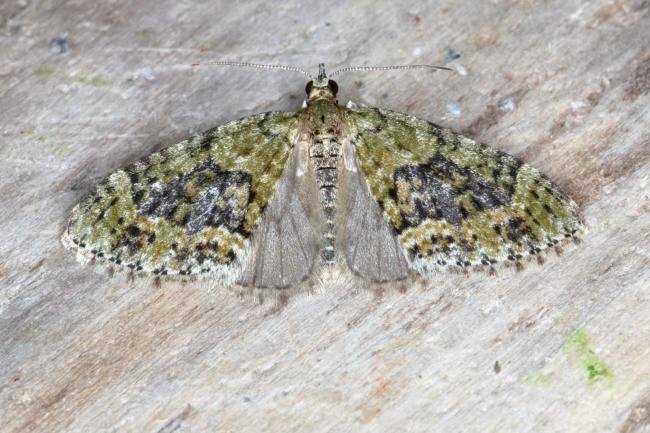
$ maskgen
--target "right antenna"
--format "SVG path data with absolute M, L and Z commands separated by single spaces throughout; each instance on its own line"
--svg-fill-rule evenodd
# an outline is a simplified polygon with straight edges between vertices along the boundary
M 346 67 L 336 70 L 329 76 L 332 77 L 339 74 L 339 73 L 355 71 L 367 71 L 390 70 L 419 69 L 445 70 L 449 71 L 453 71 L 453 69 L 441 66 L 429 65 L 391 65 L 387 66 L 354 66 Z

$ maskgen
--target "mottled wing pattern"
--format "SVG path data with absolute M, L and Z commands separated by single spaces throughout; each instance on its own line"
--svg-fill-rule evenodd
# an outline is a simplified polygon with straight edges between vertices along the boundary
M 393 227 L 412 267 L 425 276 L 444 268 L 489 265 L 502 261 L 517 262 L 525 256 L 537 255 L 544 249 L 572 236 L 582 228 L 575 203 L 560 191 L 542 174 L 512 156 L 471 140 L 450 130 L 404 114 L 364 107 L 351 111 L 350 137 L 361 169 L 372 195 Z
M 112 174 L 88 197 L 74 209 L 63 239 L 67 244 L 78 248 L 81 254 L 105 259 L 119 265 L 156 274 L 182 274 L 212 273 L 211 277 L 223 283 L 233 283 L 250 250 L 249 239 L 282 176 L 290 154 L 297 127 L 296 113 L 264 113 L 227 124 L 163 150 Z

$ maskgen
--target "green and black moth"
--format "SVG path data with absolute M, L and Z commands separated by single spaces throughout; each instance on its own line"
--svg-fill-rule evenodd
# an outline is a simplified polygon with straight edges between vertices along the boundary
M 177 144 L 113 173 L 74 209 L 63 237 L 64 244 L 77 250 L 80 260 L 96 259 L 139 272 L 160 275 L 203 275 L 219 284 L 269 288 L 295 288 L 320 277 L 324 269 L 336 269 L 374 283 L 432 276 L 444 270 L 490 268 L 500 261 L 519 266 L 524 259 L 541 258 L 546 249 L 575 236 L 582 230 L 576 204 L 537 170 L 514 157 L 469 139 L 451 130 L 405 114 L 352 104 L 340 106 L 336 99 L 338 85 L 326 76 L 323 65 L 319 73 L 306 87 L 307 100 L 299 112 L 269 112 L 234 121 Z

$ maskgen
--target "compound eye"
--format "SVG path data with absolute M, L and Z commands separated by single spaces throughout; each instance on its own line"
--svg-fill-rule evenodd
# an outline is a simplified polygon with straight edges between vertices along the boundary
M 335 96 L 337 96 L 336 95 L 338 91 L 338 86 L 336 82 L 332 80 L 328 80 L 328 86 L 329 88 Z
M 309 81 L 306 86 L 305 90 L 308 97 L 313 87 L 313 81 Z

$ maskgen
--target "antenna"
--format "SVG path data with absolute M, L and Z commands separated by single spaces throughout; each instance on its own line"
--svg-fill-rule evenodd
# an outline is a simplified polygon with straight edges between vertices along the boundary
M 391 70 L 420 69 L 442 70 L 453 71 L 453 69 L 441 66 L 429 65 L 391 65 L 387 66 L 355 66 L 345 67 L 337 70 L 330 75 L 331 78 L 343 72 L 362 71 L 368 71 Z
M 302 69 L 294 66 L 283 65 L 265 64 L 231 61 L 207 61 L 209 62 L 194 63 L 190 66 L 197 66 L 214 65 L 223 66 L 242 67 L 247 68 L 270 69 L 277 69 L 281 70 L 297 72 L 301 73 L 309 78 L 313 80 L 313 76 Z
M 275 69 L 296 72 L 303 74 L 312 80 L 317 80 L 313 76 L 302 69 L 298 67 L 286 65 L 265 64 L 233 61 L 222 61 L 217 60 L 191 64 L 191 66 L 201 66 L 212 65 L 264 69 Z M 441 66 L 431 65 L 391 65 L 387 66 L 352 66 L 339 69 L 332 73 L 329 77 L 333 77 L 341 73 L 358 71 L 402 70 L 413 69 L 421 69 L 442 70 L 453 71 L 453 69 Z M 326 78 L 324 65 L 322 62 L 319 66 L 319 71 L 318 80 L 322 81 Z

